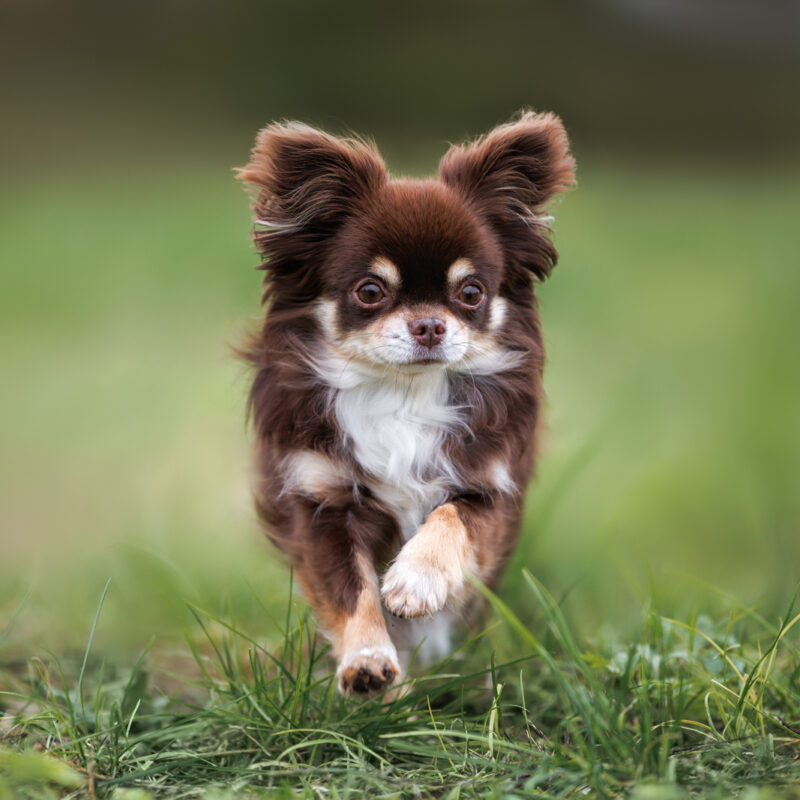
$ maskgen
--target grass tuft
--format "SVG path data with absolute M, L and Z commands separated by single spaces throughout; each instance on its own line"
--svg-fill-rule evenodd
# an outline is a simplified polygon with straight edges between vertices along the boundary
M 0 757 L 1 790 L 9 797 L 92 796 L 136 800 L 147 797 L 367 797 L 590 797 L 681 798 L 700 793 L 723 797 L 741 794 L 747 787 L 768 787 L 782 795 L 751 791 L 742 797 L 799 796 L 798 763 L 800 756 L 800 616 L 791 609 L 773 626 L 753 612 L 715 619 L 702 615 L 688 621 L 665 618 L 654 608 L 644 609 L 637 636 L 628 641 L 578 641 L 557 600 L 526 570 L 523 577 L 535 624 L 524 624 L 505 602 L 481 586 L 492 608 L 488 626 L 432 671 L 411 677 L 392 695 L 354 702 L 337 695 L 328 649 L 303 610 L 290 600 L 285 621 L 276 622 L 276 646 L 261 643 L 229 617 L 191 606 L 196 626 L 186 637 L 193 668 L 182 667 L 183 680 L 166 691 L 166 669 L 151 671 L 149 661 L 158 659 L 149 646 L 129 669 L 92 659 L 89 646 L 81 662 L 63 663 L 55 656 L 31 659 L 24 673 L 8 674 L 5 681 L 17 687 L 0 695 L 4 736 L 11 745 Z

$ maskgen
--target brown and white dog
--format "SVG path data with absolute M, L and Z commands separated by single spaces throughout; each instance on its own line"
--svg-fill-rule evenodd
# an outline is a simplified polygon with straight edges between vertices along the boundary
M 259 132 L 251 161 L 238 176 L 254 189 L 255 243 L 264 260 L 266 318 L 246 351 L 256 371 L 249 402 L 255 428 L 259 475 L 255 501 L 269 537 L 287 556 L 337 655 L 339 689 L 348 694 L 372 693 L 396 681 L 412 651 L 424 662 L 449 651 L 451 627 L 478 599 L 467 574 L 493 586 L 517 541 L 524 492 L 533 467 L 544 355 L 533 284 L 547 277 L 557 258 L 542 205 L 573 183 L 574 164 L 564 129 L 557 116 L 528 112 L 470 144 L 452 147 L 441 160 L 438 180 L 391 179 L 377 150 L 364 141 L 337 138 L 302 124 L 274 124 Z

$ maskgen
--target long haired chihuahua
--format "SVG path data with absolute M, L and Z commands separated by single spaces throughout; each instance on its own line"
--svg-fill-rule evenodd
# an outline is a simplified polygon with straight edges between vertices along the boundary
M 376 148 L 362 140 L 342 139 L 298 123 L 274 124 L 259 132 L 250 162 L 238 176 L 254 190 L 255 242 L 264 262 L 266 318 L 246 350 L 255 374 L 248 402 L 255 427 L 258 474 L 255 503 L 268 535 L 286 555 L 338 658 L 338 686 L 346 694 L 373 694 L 399 679 L 413 652 L 423 663 L 448 653 L 453 625 L 480 604 L 470 576 L 490 586 L 495 585 L 518 537 L 524 493 L 533 469 L 544 354 L 533 281 L 546 279 L 557 259 L 543 205 L 574 182 L 574 168 L 564 127 L 555 115 L 528 112 L 471 143 L 451 147 L 440 162 L 438 180 L 391 179 Z

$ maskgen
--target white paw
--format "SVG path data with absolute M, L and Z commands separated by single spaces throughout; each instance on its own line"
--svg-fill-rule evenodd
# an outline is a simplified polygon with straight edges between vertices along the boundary
M 374 694 L 394 683 L 400 676 L 397 654 L 393 645 L 381 647 L 370 647 L 346 654 L 342 659 L 337 670 L 339 691 L 349 696 Z
M 389 612 L 400 617 L 415 617 L 430 616 L 443 608 L 454 586 L 453 576 L 426 563 L 424 559 L 414 559 L 407 557 L 402 552 L 384 576 L 381 592 L 384 603 Z

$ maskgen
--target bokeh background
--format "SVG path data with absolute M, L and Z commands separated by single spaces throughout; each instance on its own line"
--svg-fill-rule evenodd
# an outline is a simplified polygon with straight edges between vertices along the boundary
M 260 537 L 249 502 L 250 461 L 243 409 L 248 376 L 230 350 L 257 314 L 260 276 L 251 243 L 248 199 L 233 178 L 260 126 L 284 116 L 376 138 L 394 174 L 431 175 L 448 142 L 479 134 L 524 106 L 559 112 L 570 132 L 579 166 L 579 187 L 553 210 L 561 262 L 540 295 L 548 348 L 548 430 L 536 485 L 529 497 L 523 541 L 502 590 L 513 604 L 523 564 L 544 580 L 584 632 L 635 625 L 646 605 L 688 614 L 752 606 L 772 617 L 787 607 L 800 578 L 800 6 L 791 0 L 642 0 L 369 2 L 164 0 L 121 3 L 4 0 L 0 9 L 0 73 L 3 77 L 0 170 L 0 644 L 11 650 L 81 649 L 104 583 L 112 582 L 100 623 L 104 647 L 138 648 L 153 634 L 169 638 L 188 624 L 186 601 L 238 615 L 259 636 L 288 596 L 288 572 Z

